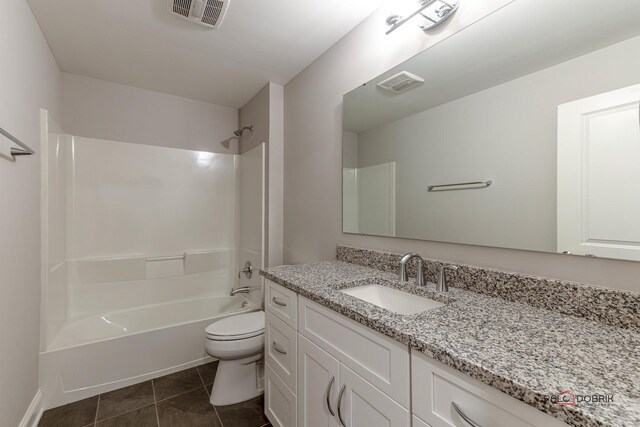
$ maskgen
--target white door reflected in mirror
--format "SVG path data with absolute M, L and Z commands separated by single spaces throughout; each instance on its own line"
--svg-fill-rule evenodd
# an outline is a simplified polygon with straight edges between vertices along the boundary
M 640 261 L 640 164 L 640 84 L 560 105 L 558 112 L 558 252 L 569 252 L 573 254 Z

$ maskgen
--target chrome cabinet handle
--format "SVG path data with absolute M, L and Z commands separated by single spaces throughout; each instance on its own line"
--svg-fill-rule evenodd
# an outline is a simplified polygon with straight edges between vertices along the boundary
M 465 414 L 463 412 L 459 406 L 454 402 L 450 403 L 454 409 L 461 418 L 472 427 L 481 427 L 481 426 L 470 418 Z
M 285 307 L 287 304 L 278 300 L 276 297 L 272 297 L 272 302 L 277 305 Z
M 273 341 L 272 344 L 272 348 L 277 352 L 281 354 L 286 355 L 287 353 L 284 349 L 280 348 L 280 347 L 276 341 Z
M 341 409 L 342 398 L 346 388 L 346 384 L 344 384 L 341 389 L 338 396 L 337 402 L 337 406 L 338 418 L 340 423 L 343 427 L 347 427 L 346 426 L 343 419 Z
M 328 410 L 332 416 L 335 416 L 335 414 L 332 408 L 331 409 L 330 398 L 330 394 L 335 378 L 333 375 L 327 387 L 325 394 L 326 405 Z

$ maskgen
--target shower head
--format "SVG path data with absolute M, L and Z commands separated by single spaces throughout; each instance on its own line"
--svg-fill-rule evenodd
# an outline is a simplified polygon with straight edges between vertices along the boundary
M 249 131 L 253 132 L 254 128 L 253 124 L 252 126 L 248 126 L 244 127 L 241 129 L 234 131 L 234 135 L 240 138 L 242 137 L 245 130 L 249 130 Z

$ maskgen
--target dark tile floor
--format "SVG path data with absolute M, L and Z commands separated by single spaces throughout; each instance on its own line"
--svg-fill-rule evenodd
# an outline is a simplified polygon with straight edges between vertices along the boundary
M 207 364 L 89 398 L 60 407 L 45 411 L 39 424 L 40 427 L 149 427 L 157 426 L 168 427 L 257 427 L 270 426 L 264 414 L 262 397 L 238 404 L 221 407 L 213 407 L 209 401 L 209 395 L 217 369 L 217 362 Z

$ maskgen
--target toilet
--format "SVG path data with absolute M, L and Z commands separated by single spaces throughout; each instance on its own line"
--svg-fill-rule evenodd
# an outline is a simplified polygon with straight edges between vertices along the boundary
M 261 395 L 264 391 L 263 378 L 264 367 L 262 361 L 263 357 L 265 326 L 265 318 L 264 311 L 257 311 L 227 317 L 213 323 L 206 328 L 206 336 L 205 347 L 208 354 L 219 359 L 219 363 L 210 398 L 211 404 L 218 406 L 230 405 L 245 401 Z

